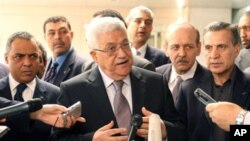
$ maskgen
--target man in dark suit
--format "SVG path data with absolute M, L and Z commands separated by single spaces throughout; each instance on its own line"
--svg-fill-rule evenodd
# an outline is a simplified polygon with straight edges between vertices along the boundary
M 133 65 L 138 67 L 153 71 L 155 71 L 155 67 L 154 64 L 153 64 L 149 61 L 148 60 L 135 55 L 133 55 Z M 121 14 L 117 11 L 109 9 L 104 9 L 106 10 L 102 10 L 97 12 L 93 15 L 94 19 L 96 17 L 115 17 L 119 19 L 123 22 L 126 27 L 127 27 L 126 23 L 124 19 Z M 89 60 L 84 63 L 82 68 L 82 72 L 84 72 L 96 66 L 96 65 L 93 60 Z
M 157 68 L 157 72 L 163 74 L 167 81 L 170 90 L 173 95 L 173 97 L 175 104 L 178 97 L 178 90 L 181 83 L 183 81 L 197 77 L 197 74 L 199 69 L 203 69 L 201 65 L 196 61 L 196 57 L 200 55 L 201 47 L 199 32 L 195 27 L 188 23 L 172 23 L 167 29 L 165 36 L 165 42 L 164 46 L 166 51 L 166 53 L 169 57 L 171 61 L 171 64 L 167 64 L 159 67 Z M 178 81 L 179 76 L 182 81 Z
M 61 85 L 59 84 L 64 81 L 81 73 L 82 67 L 83 62 L 87 60 L 86 59 L 79 56 L 76 51 L 73 47 L 72 45 L 73 35 L 73 31 L 71 31 L 71 26 L 69 22 L 65 17 L 61 16 L 52 16 L 54 17 L 49 17 L 45 22 L 43 26 L 44 36 L 53 54 L 53 55 L 48 61 L 47 66 L 45 71 L 44 80 L 57 86 Z M 55 67 L 55 71 L 53 70 L 53 75 L 50 73 L 53 67 L 54 70 Z
M 137 55 L 150 61 L 157 67 L 162 66 L 160 65 L 166 64 L 170 62 L 168 57 L 164 54 L 164 52 L 157 48 L 151 47 L 147 44 L 147 42 L 150 36 L 151 32 L 153 28 L 153 12 L 148 8 L 144 6 L 137 6 L 130 10 L 126 20 L 128 26 L 127 30 L 129 39 L 132 44 L 132 50 L 133 54 Z
M 82 110 L 82 114 L 86 119 L 86 124 L 78 124 L 78 123 L 69 130 L 57 130 L 52 137 L 55 140 L 66 140 L 70 141 L 77 140 L 96 141 L 101 139 L 103 141 L 118 140 L 126 141 L 129 130 L 129 126 L 131 115 L 140 114 L 143 116 L 143 122 L 137 131 L 137 135 L 135 140 L 142 141 L 148 136 L 148 128 L 149 116 L 153 113 L 160 115 L 161 119 L 169 122 L 161 122 L 162 138 L 168 138 L 169 141 L 183 137 L 181 133 L 184 128 L 181 123 L 181 120 L 174 106 L 172 98 L 169 90 L 166 86 L 163 77 L 157 73 L 136 67 L 132 67 L 132 55 L 124 24 L 116 18 L 108 17 L 103 17 L 101 18 L 94 18 L 89 25 L 86 32 L 86 40 L 91 50 L 90 53 L 93 59 L 98 65 L 98 66 L 65 82 L 61 83 L 61 90 L 62 94 L 59 98 L 59 103 L 66 106 L 70 105 L 80 100 L 84 109 Z M 122 82 L 124 85 L 118 88 L 116 86 L 117 81 Z M 123 104 L 121 109 L 118 108 L 119 104 Z M 119 114 L 124 114 L 122 119 Z M 176 136 L 177 133 L 181 136 Z
M 0 63 L 0 79 L 7 76 L 9 72 L 7 66 L 3 64 Z
M 18 101 L 25 101 L 29 100 L 33 98 L 40 98 L 44 104 L 50 104 L 55 103 L 58 97 L 60 92 L 59 88 L 51 84 L 41 80 L 36 77 L 38 71 L 39 57 L 39 50 L 36 39 L 28 32 L 17 32 L 12 34 L 7 41 L 5 57 L 5 61 L 9 66 L 9 70 L 10 72 L 8 76 L 0 79 L 0 90 L 1 96 L 10 100 L 14 99 Z M 11 131 L 0 140 L 7 141 L 13 141 L 20 140 L 18 141 L 24 140 L 26 141 L 37 140 L 46 141 L 50 133 L 51 126 L 40 122 L 39 121 L 31 122 L 29 127 L 27 127 L 28 132 L 22 132 L 16 131 L 16 119 L 14 119 L 19 117 L 14 117 L 7 120 L 6 124 L 11 128 Z M 22 88 L 22 90 L 19 89 Z
M 221 22 L 213 22 L 206 27 L 204 31 L 204 45 L 206 61 L 208 69 L 212 72 L 206 71 L 202 71 L 198 77 L 185 81 L 182 84 L 180 93 L 179 98 L 177 102 L 177 109 L 184 118 L 188 133 L 188 140 L 193 141 L 212 141 L 210 140 L 219 141 L 229 141 L 229 132 L 224 131 L 215 124 L 213 124 L 208 114 L 205 110 L 205 105 L 198 101 L 194 95 L 194 91 L 198 88 L 202 89 L 217 101 L 227 101 L 235 103 L 239 105 L 245 109 L 249 110 L 250 106 L 250 77 L 243 73 L 235 64 L 235 59 L 239 53 L 240 49 L 240 43 L 239 34 L 236 28 L 227 23 Z

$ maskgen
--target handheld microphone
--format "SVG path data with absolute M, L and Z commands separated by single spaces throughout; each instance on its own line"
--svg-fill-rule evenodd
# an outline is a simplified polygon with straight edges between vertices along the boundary
M 133 141 L 135 137 L 137 130 L 141 125 L 142 123 L 142 119 L 141 115 L 137 114 L 133 116 L 131 120 L 131 128 L 129 133 L 128 140 L 126 141 Z
M 152 114 L 149 119 L 149 123 L 148 136 L 148 141 L 161 141 L 162 139 L 161 124 L 160 118 L 158 114 Z
M 13 105 L 3 108 L 0 109 L 0 118 L 6 118 L 11 116 L 15 116 L 22 113 L 27 112 L 33 112 L 38 110 L 42 108 L 43 106 L 41 99 L 37 98 L 35 99 L 33 99 L 26 102 L 23 102 Z

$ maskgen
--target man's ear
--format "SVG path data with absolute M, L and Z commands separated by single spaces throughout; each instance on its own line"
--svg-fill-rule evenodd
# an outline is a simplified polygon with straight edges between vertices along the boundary
M 5 52 L 4 57 L 6 64 L 9 64 L 8 55 L 8 53 L 6 53 Z
M 92 59 L 93 59 L 95 63 L 98 63 L 97 54 L 96 56 L 96 51 L 91 50 L 90 53 L 91 57 L 92 55 Z

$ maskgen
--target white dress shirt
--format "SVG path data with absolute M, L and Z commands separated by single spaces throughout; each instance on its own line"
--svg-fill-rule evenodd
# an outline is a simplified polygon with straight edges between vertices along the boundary
M 178 75 L 174 67 L 173 66 L 172 64 L 171 72 L 168 84 L 170 91 L 172 92 L 175 85 L 177 76 L 180 76 L 182 79 L 184 81 L 188 79 L 193 78 L 194 75 L 197 67 L 197 63 L 196 60 L 194 64 L 189 71 L 184 74 L 179 75 L 179 73 Z
M 26 87 L 24 91 L 23 92 L 23 96 L 22 94 L 24 101 L 26 101 L 32 99 L 35 91 L 36 83 L 36 79 L 33 79 L 31 82 L 27 83 L 26 82 L 27 88 Z M 12 97 L 14 100 L 14 95 L 15 95 L 17 90 L 16 89 L 16 88 L 20 83 L 15 80 L 12 76 L 13 75 L 9 74 L 9 84 L 11 92 Z
M 113 103 L 116 92 L 116 91 L 113 85 L 112 84 L 114 80 L 109 77 L 104 73 L 100 67 L 98 67 L 102 77 L 108 96 L 110 102 L 113 110 L 114 112 L 114 103 Z M 127 100 L 129 104 L 130 110 L 133 111 L 132 104 L 132 92 L 131 83 L 129 75 L 124 79 L 123 78 L 124 83 L 122 88 L 122 92 L 125 97 Z
M 141 57 L 144 58 L 146 53 L 147 44 L 144 44 L 143 46 L 138 49 L 132 48 L 134 47 L 131 48 L 133 56 L 134 55 L 136 55 Z M 137 55 L 137 51 L 141 52 L 139 53 L 141 54 Z

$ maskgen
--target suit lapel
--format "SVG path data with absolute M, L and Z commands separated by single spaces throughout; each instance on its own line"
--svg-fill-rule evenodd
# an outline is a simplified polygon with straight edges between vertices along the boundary
M 41 82 L 41 79 L 40 81 L 37 77 L 36 80 L 36 84 L 35 91 L 33 97 L 34 98 L 40 98 L 44 104 L 45 103 L 46 103 L 47 100 L 46 89 Z
M 72 69 L 72 67 L 71 67 L 74 62 L 75 59 L 74 56 L 75 53 L 73 48 L 69 53 L 67 57 L 64 61 L 62 66 L 61 67 L 59 71 L 56 75 L 56 76 L 54 80 L 55 84 L 59 83 L 57 82 L 62 82 L 67 77 L 69 73 Z
M 248 109 L 250 108 L 249 104 L 250 106 L 250 90 L 249 86 L 250 82 L 249 83 L 250 77 L 248 77 L 248 75 L 246 79 L 246 74 L 245 76 L 236 66 L 236 71 L 235 80 L 234 84 L 232 97 L 231 101 L 241 106 L 246 109 Z
M 3 97 L 7 99 L 14 99 L 12 97 L 10 88 L 9 83 L 9 77 L 4 77 L 0 83 L 0 93 L 1 97 Z
M 147 60 L 152 61 L 152 58 L 154 58 L 154 55 L 150 47 L 147 45 L 146 50 L 145 57 L 143 58 L 149 59 Z
M 204 91 L 211 96 L 212 92 L 212 88 L 211 83 L 213 80 L 213 78 L 210 72 L 202 67 L 202 66 L 198 64 L 195 74 L 194 78 L 194 80 L 195 78 L 198 83 L 197 84 L 197 88 L 201 88 Z M 205 106 L 200 102 L 199 101 L 200 106 L 198 106 L 198 110 L 196 111 L 200 112 L 196 114 L 198 115 L 202 115 L 200 117 L 201 122 L 203 120 L 201 119 L 205 116 L 207 121 L 208 121 L 208 122 L 211 127 L 213 123 L 212 123 L 211 119 L 208 114 L 205 110 Z M 197 100 L 198 102 L 198 99 Z M 204 113 L 204 116 L 203 115 Z
M 141 114 L 141 107 L 143 107 L 144 101 L 145 92 L 146 88 L 145 83 L 142 79 L 143 77 L 140 72 L 135 69 L 134 68 L 133 66 L 132 71 L 130 74 L 131 83 L 132 89 L 132 98 L 133 110 L 133 114 L 132 112 L 133 116 L 135 114 Z
M 102 77 L 98 69 L 98 67 L 94 67 L 88 78 L 89 82 L 88 90 L 87 90 L 90 95 L 92 102 L 93 100 L 93 106 L 94 104 L 97 109 L 97 112 L 100 112 L 100 115 L 105 115 L 105 119 L 106 117 L 109 121 L 114 120 L 115 122 L 115 117 L 113 112 L 111 104 L 108 97 L 104 83 L 102 79 Z M 116 125 L 117 127 L 117 124 Z
M 166 70 L 163 75 L 164 75 L 164 78 L 165 76 L 168 83 L 169 81 L 172 68 L 172 65 L 171 64 L 167 64 L 166 69 Z

